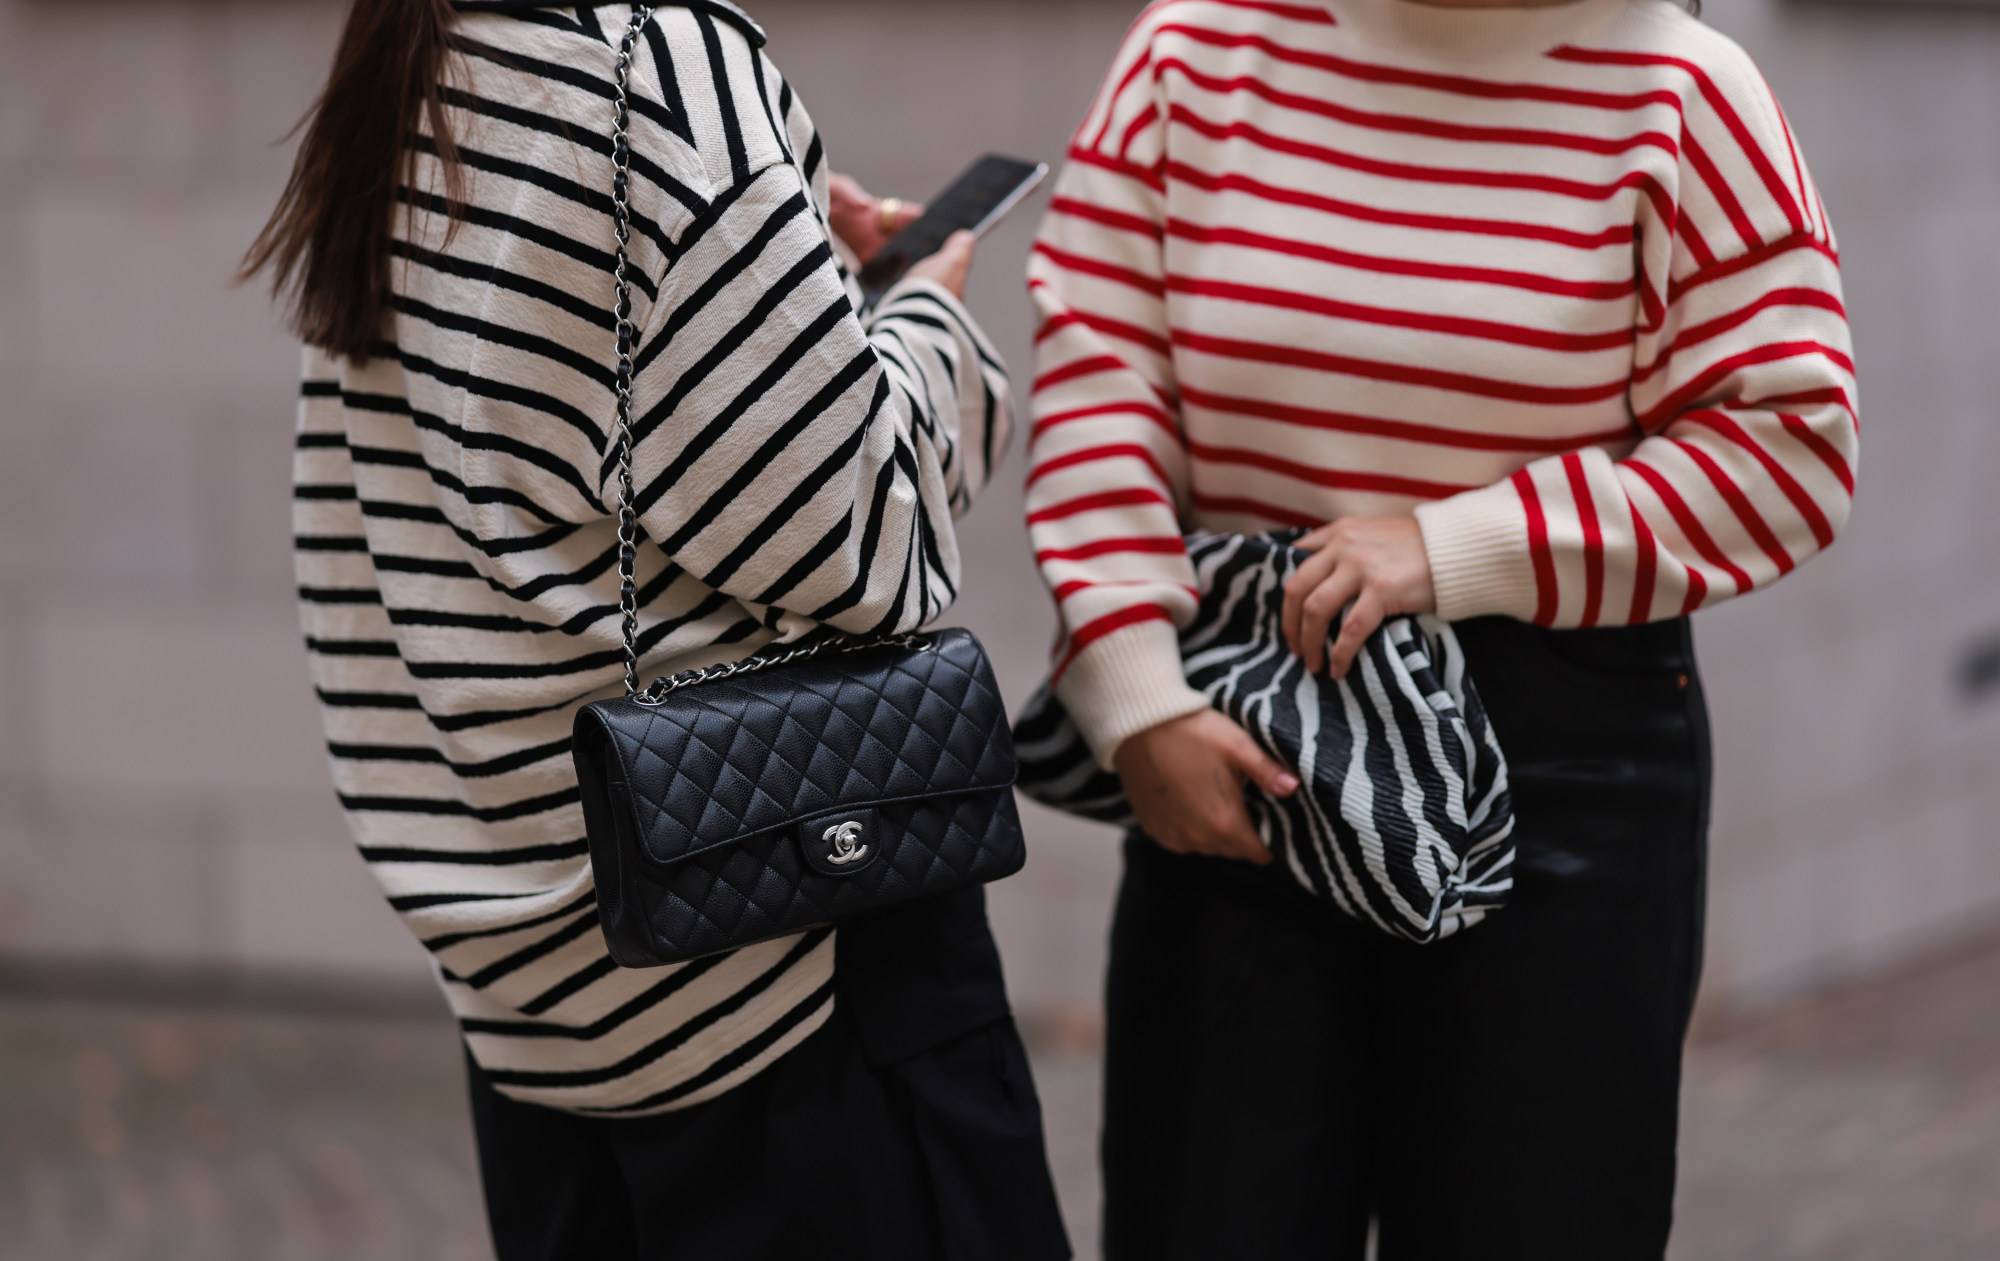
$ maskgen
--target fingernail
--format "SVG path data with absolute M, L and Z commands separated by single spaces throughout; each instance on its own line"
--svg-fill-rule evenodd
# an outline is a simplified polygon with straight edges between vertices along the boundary
M 1276 779 L 1274 785 L 1274 791 L 1280 795 L 1289 795 L 1297 791 L 1301 787 L 1301 782 L 1297 777 L 1290 774 L 1283 774 Z

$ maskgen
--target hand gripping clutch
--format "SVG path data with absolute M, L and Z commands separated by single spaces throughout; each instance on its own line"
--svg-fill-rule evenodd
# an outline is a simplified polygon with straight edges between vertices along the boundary
M 986 654 L 970 632 L 949 630 L 922 637 L 829 642 L 657 683 L 646 693 L 587 706 L 575 722 L 575 751 L 603 928 L 614 960 L 631 968 L 675 963 L 834 923 L 854 914 L 1011 875 L 1024 866 L 1025 846 L 1013 794 L 1016 763 L 1006 714 Z

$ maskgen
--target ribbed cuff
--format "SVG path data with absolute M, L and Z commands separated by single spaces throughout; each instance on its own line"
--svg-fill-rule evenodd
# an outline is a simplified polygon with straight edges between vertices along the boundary
M 1130 736 L 1209 707 L 1206 695 L 1186 685 L 1177 632 L 1169 621 L 1149 621 L 1124 628 L 1092 644 L 1073 661 L 1056 688 L 1057 695 L 1076 722 L 1102 768 L 1111 769 L 1118 747 Z
M 1492 614 L 1532 621 L 1538 606 L 1538 590 L 1528 543 L 1526 519 L 1520 497 L 1510 481 L 1506 481 L 1418 507 L 1416 513 L 1430 564 L 1440 617 L 1449 623 Z

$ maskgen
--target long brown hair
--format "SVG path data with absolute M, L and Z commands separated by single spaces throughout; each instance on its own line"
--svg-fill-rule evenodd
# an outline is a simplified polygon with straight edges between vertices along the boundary
M 306 133 L 288 183 L 271 218 L 244 258 L 238 281 L 269 272 L 276 295 L 288 306 L 291 326 L 305 342 L 362 363 L 378 338 L 389 295 L 391 240 L 399 186 L 413 180 L 417 154 L 410 139 L 427 120 L 443 170 L 443 193 L 454 214 L 462 201 L 464 175 L 444 98 L 444 81 L 453 49 L 451 0 L 354 0 L 325 91 L 300 125 Z

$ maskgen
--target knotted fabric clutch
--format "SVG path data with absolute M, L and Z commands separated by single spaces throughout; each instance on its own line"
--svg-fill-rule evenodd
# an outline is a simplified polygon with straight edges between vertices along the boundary
M 613 148 L 617 360 L 614 438 L 626 697 L 585 706 L 576 719 L 573 748 L 603 929 L 612 959 L 631 968 L 677 963 L 820 927 L 867 911 L 1012 875 L 1025 863 L 1025 845 L 1011 788 L 1017 771 L 1004 706 L 982 646 L 967 632 L 858 638 L 830 635 L 640 687 L 631 411 L 635 330 L 628 277 L 629 71 L 634 47 L 653 11 L 635 8 L 617 59 Z
M 1301 791 L 1282 801 L 1248 789 L 1250 814 L 1281 865 L 1299 884 L 1365 923 L 1412 942 L 1433 942 L 1479 922 L 1512 891 L 1514 821 L 1505 759 L 1466 668 L 1464 653 L 1449 626 L 1433 617 L 1391 619 L 1368 641 L 1345 679 L 1310 674 L 1282 637 L 1283 585 L 1308 554 L 1295 547 L 1303 531 L 1257 536 L 1196 534 L 1186 540 L 1202 592 L 1198 612 L 1179 637 L 1188 682 L 1302 779 Z M 1052 808 L 1123 827 L 1137 826 L 1117 774 L 1099 769 L 1074 721 L 1046 687 L 1028 702 L 1015 728 L 1022 792 Z

